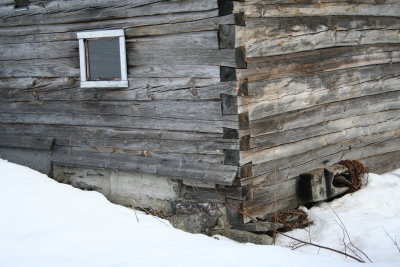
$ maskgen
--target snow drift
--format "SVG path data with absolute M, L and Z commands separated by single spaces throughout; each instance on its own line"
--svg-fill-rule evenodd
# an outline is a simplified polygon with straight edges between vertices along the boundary
M 110 203 L 100 193 L 83 191 L 64 184 L 60 184 L 44 175 L 25 167 L 0 160 L 0 266 L 188 266 L 292 266 L 353 266 L 359 263 L 320 251 L 319 255 L 309 255 L 317 251 L 304 247 L 300 248 L 304 253 L 277 246 L 264 246 L 249 244 L 240 244 L 223 238 L 189 234 L 173 228 L 168 222 L 131 209 Z M 400 172 L 382 176 L 372 175 L 368 187 L 358 192 L 328 204 L 323 204 L 308 211 L 315 223 L 310 229 L 313 241 L 328 243 L 327 245 L 340 247 L 341 232 L 330 213 L 329 205 L 337 212 L 345 224 L 354 242 L 376 261 L 372 266 L 400 266 L 400 255 L 383 230 L 382 225 L 393 238 L 400 237 L 399 208 Z M 308 234 L 304 236 L 304 230 L 296 230 L 291 234 L 308 238 Z M 291 244 L 280 237 L 277 243 L 286 246 Z

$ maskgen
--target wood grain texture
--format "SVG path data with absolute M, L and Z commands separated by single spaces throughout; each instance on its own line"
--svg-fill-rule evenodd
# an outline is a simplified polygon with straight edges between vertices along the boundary
M 237 79 L 246 83 L 246 92 L 238 94 L 238 114 L 246 114 L 246 120 L 239 120 L 239 137 L 248 139 L 248 149 L 240 151 L 240 166 L 250 166 L 251 172 L 241 172 L 240 184 L 253 187 L 252 198 L 244 201 L 243 210 L 248 216 L 245 221 L 255 217 L 266 219 L 285 209 L 294 208 L 298 205 L 296 189 L 297 177 L 302 173 L 329 166 L 345 159 L 360 160 L 371 166 L 371 171 L 383 172 L 398 166 L 399 158 L 400 105 L 399 52 L 399 2 L 394 0 L 381 1 L 365 0 L 346 1 L 338 0 L 292 0 L 274 1 L 246 0 L 234 4 L 234 12 L 243 12 L 245 16 L 245 26 L 235 27 L 235 47 L 245 47 L 247 68 L 235 71 Z
M 384 1 L 372 1 L 368 0 L 362 1 L 293 1 L 271 1 L 247 0 L 244 2 L 235 4 L 235 12 L 244 12 L 247 17 L 282 17 L 305 16 L 329 16 L 350 15 L 391 16 L 398 16 L 399 14 L 400 5 L 396 0 Z
M 24 136 L 27 145 L 36 146 L 37 140 L 54 140 L 52 155 L 53 161 L 61 164 L 116 169 L 134 172 L 144 172 L 200 182 L 231 184 L 236 177 L 238 166 L 223 165 L 226 150 L 239 151 L 239 139 L 223 139 L 223 129 L 238 130 L 237 108 L 229 114 L 222 114 L 221 97 L 237 96 L 238 86 L 236 80 L 221 82 L 220 67 L 235 68 L 243 64 L 237 57 L 237 49 L 233 46 L 221 48 L 219 42 L 219 29 L 237 23 L 238 17 L 233 14 L 220 14 L 217 0 L 197 1 L 193 0 L 171 1 L 146 0 L 130 1 L 93 0 L 83 1 L 45 1 L 31 1 L 28 10 L 15 12 L 13 3 L 8 1 L 0 3 L 0 96 L 0 136 Z M 104 88 L 80 88 L 77 32 L 103 29 L 125 29 L 129 87 L 116 89 Z M 14 147 L 18 147 L 16 143 L 9 142 Z

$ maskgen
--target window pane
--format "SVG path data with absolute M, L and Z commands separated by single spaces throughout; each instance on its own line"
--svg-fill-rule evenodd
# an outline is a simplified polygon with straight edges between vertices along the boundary
M 87 40 L 88 58 L 89 67 L 88 80 L 106 80 L 121 79 L 120 51 L 119 44 L 119 38 L 106 38 L 108 39 Z
M 15 8 L 24 8 L 28 7 L 29 3 L 29 0 L 16 0 L 15 3 Z

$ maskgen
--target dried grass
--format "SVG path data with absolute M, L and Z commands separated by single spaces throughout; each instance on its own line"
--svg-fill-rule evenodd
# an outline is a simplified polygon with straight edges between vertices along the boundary
M 369 172 L 369 171 L 368 167 L 359 161 L 355 160 L 343 160 L 337 163 L 344 166 L 348 169 L 350 177 L 350 182 L 349 193 L 357 191 L 361 188 L 362 184 L 362 180 L 363 176 Z
M 280 213 L 273 217 L 274 222 L 283 224 L 288 231 L 292 230 L 296 228 L 303 228 L 313 223 L 313 222 L 308 220 L 308 216 L 307 213 L 302 210 L 296 209 L 291 209 L 293 210 L 288 210 Z

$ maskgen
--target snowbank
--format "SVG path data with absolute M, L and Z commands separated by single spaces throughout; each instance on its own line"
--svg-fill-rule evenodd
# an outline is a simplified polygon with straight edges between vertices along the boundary
M 357 248 L 363 252 L 374 262 L 389 260 L 395 260 L 400 261 L 400 252 L 392 240 L 397 239 L 400 247 L 400 170 L 383 175 L 369 174 L 368 181 L 368 185 L 357 192 L 346 195 L 329 203 L 324 202 L 308 210 L 305 208 L 302 209 L 308 213 L 310 219 L 315 223 L 305 229 L 299 229 L 292 231 L 289 235 L 300 239 L 309 241 L 334 248 L 343 251 L 347 249 L 347 253 L 354 255 L 351 249 L 367 262 L 368 260 Z M 339 254 L 309 246 L 305 246 L 296 250 L 312 254 L 326 255 L 332 257 L 344 257 Z M 292 247 L 297 242 L 282 236 L 277 241 L 277 245 Z
M 109 202 L 99 193 L 79 190 L 67 185 L 57 183 L 44 175 L 25 167 L 0 160 L 0 266 L 188 266 L 292 266 L 353 266 L 358 264 L 352 261 L 305 254 L 276 246 L 259 246 L 251 244 L 241 244 L 225 239 L 220 240 L 202 235 L 189 234 L 173 228 L 168 222 Z M 370 188 L 362 192 L 369 200 L 368 205 L 372 210 L 359 209 L 361 213 L 377 212 L 378 206 L 393 206 L 393 195 L 397 188 L 397 198 L 400 178 L 393 175 L 371 179 Z M 397 254 L 388 251 L 393 248 L 384 233 L 380 233 L 381 219 L 375 223 L 379 224 L 372 233 L 372 237 L 379 236 L 379 240 L 369 240 L 371 236 L 361 236 L 363 246 L 369 244 L 374 247 L 377 242 L 382 242 L 386 251 L 370 255 L 381 260 L 398 259 Z M 316 220 L 315 238 L 325 232 L 334 235 L 321 218 L 322 225 Z M 356 237 L 350 224 L 351 216 L 332 204 L 347 225 L 350 233 Z M 399 223 L 383 224 L 390 234 L 399 236 Z M 372 265 L 375 266 L 399 266 L 400 262 L 388 262 Z M 381 186 L 390 191 L 391 196 L 382 193 Z M 385 210 L 379 210 L 380 218 L 388 215 Z M 369 218 L 378 217 L 371 214 Z M 378 195 L 380 200 L 374 200 Z M 323 209 L 323 205 L 317 209 Z

